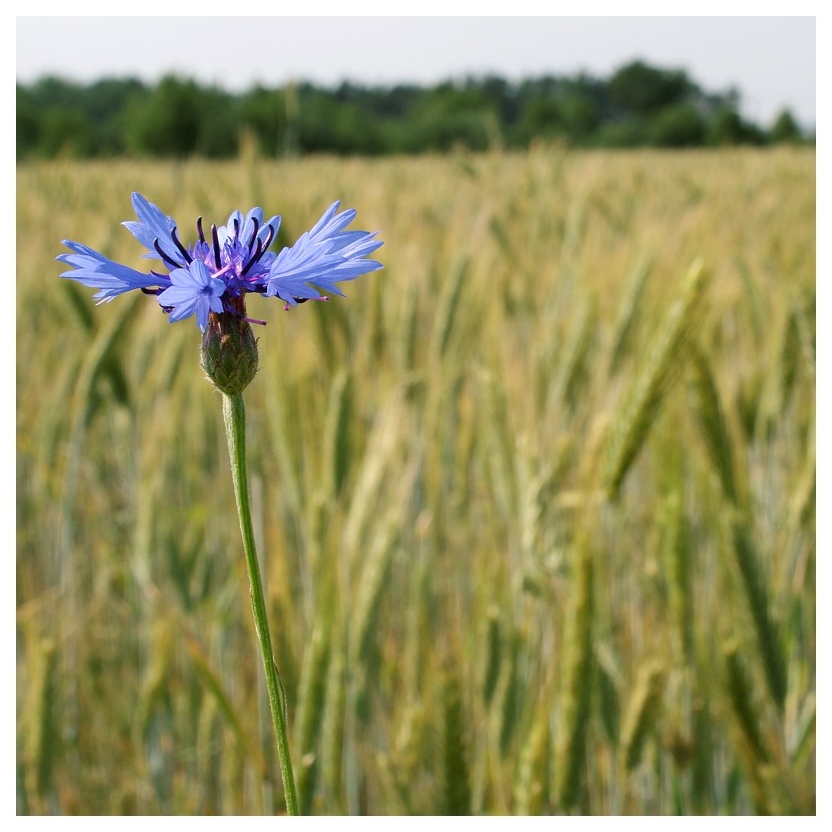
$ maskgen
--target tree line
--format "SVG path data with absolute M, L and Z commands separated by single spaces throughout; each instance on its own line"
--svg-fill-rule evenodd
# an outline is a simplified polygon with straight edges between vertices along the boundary
M 171 74 L 152 86 L 135 79 L 104 79 L 86 86 L 47 76 L 29 85 L 16 84 L 17 159 L 66 157 L 93 158 L 118 156 L 231 158 L 238 154 L 243 140 L 255 141 L 261 153 L 272 156 L 323 153 L 343 155 L 415 154 L 447 151 L 461 147 L 477 152 L 492 148 L 521 149 L 536 141 L 552 141 L 583 148 L 694 147 L 814 142 L 814 136 L 805 134 L 787 109 L 767 128 L 741 118 L 738 92 L 708 93 L 682 71 L 657 68 L 637 60 L 619 68 L 609 78 L 544 76 L 512 83 L 494 75 L 424 87 L 413 85 L 367 87 L 346 82 L 331 90 L 304 81 L 274 88 L 256 85 L 240 95 Z

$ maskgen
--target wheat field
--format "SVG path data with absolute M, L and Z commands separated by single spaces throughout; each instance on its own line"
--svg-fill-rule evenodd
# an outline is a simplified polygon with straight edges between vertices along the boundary
M 170 326 L 153 299 L 136 293 L 96 307 L 89 290 L 60 278 L 61 239 L 75 239 L 138 269 L 142 248 L 119 223 L 131 219 L 130 193 L 136 189 L 180 222 L 180 237 L 193 240 L 196 216 L 218 223 L 255 205 L 283 216 L 282 243 L 293 242 L 335 198 L 358 210 L 357 227 L 381 232 L 383 270 L 346 285 L 346 297 L 291 310 L 254 296 L 247 311 L 259 319 L 260 371 L 246 393 L 251 486 L 277 664 L 285 684 L 298 795 L 304 813 L 385 815 L 628 814 L 813 814 L 815 810 L 815 151 L 807 149 L 592 153 L 538 145 L 526 153 L 362 160 L 260 158 L 250 147 L 234 162 L 61 161 L 20 164 L 17 170 L 17 814 L 258 815 L 282 811 L 282 791 L 249 605 L 248 588 L 222 425 L 221 401 L 199 369 L 199 332 L 192 320 Z

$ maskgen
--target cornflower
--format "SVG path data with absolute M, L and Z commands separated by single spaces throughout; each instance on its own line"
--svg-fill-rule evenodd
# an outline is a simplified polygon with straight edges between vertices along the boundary
M 100 304 L 135 289 L 154 296 L 171 323 L 193 317 L 203 334 L 201 356 L 205 373 L 223 395 L 223 410 L 236 501 L 250 584 L 252 610 L 263 663 L 288 814 L 298 815 L 298 804 L 289 751 L 285 693 L 273 657 L 261 575 L 255 546 L 247 479 L 245 445 L 245 409 L 242 393 L 255 375 L 258 364 L 257 344 L 250 324 L 266 324 L 246 316 L 245 295 L 251 293 L 282 299 L 286 310 L 308 300 L 328 300 L 328 294 L 343 295 L 337 284 L 382 268 L 382 264 L 366 257 L 383 244 L 374 233 L 346 229 L 357 213 L 350 209 L 337 214 L 340 204 L 334 201 L 311 230 L 277 253 L 271 250 L 282 220 L 277 215 L 265 222 L 262 209 L 254 208 L 244 217 L 238 210 L 231 214 L 226 226 L 213 225 L 206 235 L 201 216 L 196 223 L 197 241 L 184 246 L 174 221 L 141 195 L 135 192 L 131 197 L 138 220 L 123 223 L 148 252 L 143 256 L 160 261 L 160 267 L 144 273 L 113 261 L 88 246 L 69 240 L 62 241 L 72 253 L 57 256 L 73 268 L 60 276 L 99 290 L 93 297 Z
M 60 275 L 99 290 L 93 297 L 99 303 L 108 302 L 120 294 L 136 289 L 155 296 L 172 323 L 194 315 L 201 330 L 205 331 L 210 313 L 227 312 L 245 319 L 243 298 L 247 292 L 283 299 L 285 309 L 310 299 L 327 299 L 319 290 L 343 296 L 336 284 L 382 268 L 380 263 L 364 258 L 382 245 L 375 233 L 345 230 L 355 217 L 354 209 L 337 213 L 340 203 L 335 201 L 311 230 L 303 234 L 294 245 L 275 253 L 269 250 L 277 235 L 282 218 L 275 216 L 266 222 L 261 208 L 253 208 L 244 218 L 240 211 L 232 212 L 226 226 L 213 225 L 207 238 L 201 217 L 196 221 L 197 241 L 186 248 L 180 240 L 177 224 L 140 194 L 134 193 L 131 198 L 138 220 L 122 223 L 148 251 L 145 257 L 159 259 L 167 272 L 151 270 L 146 274 L 117 263 L 85 245 L 69 240 L 62 241 L 73 253 L 58 256 L 74 268 Z

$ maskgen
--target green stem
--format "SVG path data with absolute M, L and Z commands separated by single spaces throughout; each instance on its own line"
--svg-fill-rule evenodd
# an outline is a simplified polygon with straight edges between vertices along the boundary
M 285 703 L 285 692 L 274 662 L 262 583 L 256 550 L 251 516 L 245 450 L 245 407 L 242 395 L 223 395 L 223 411 L 230 457 L 233 481 L 250 583 L 250 594 L 256 630 L 261 649 L 271 713 L 276 739 L 288 815 L 299 815 L 294 778 L 290 758 Z

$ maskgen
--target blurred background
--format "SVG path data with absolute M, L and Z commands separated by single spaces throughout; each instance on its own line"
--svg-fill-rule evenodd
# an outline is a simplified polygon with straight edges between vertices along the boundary
M 235 208 L 284 217 L 276 248 L 293 243 L 335 199 L 358 211 L 354 227 L 380 231 L 383 270 L 346 286 L 347 297 L 292 309 L 253 296 L 247 312 L 259 320 L 260 371 L 246 393 L 255 524 L 303 811 L 328 815 L 814 814 L 816 802 L 816 289 L 815 22 L 810 18 L 22 18 L 17 18 L 16 173 L 16 272 L 16 798 L 18 815 L 259 815 L 282 811 L 282 790 L 254 635 L 219 399 L 198 367 L 199 330 L 190 321 L 170 326 L 152 297 L 127 295 L 97 307 L 86 288 L 60 278 L 61 239 L 78 240 L 129 266 L 147 271 L 141 247 L 119 223 L 132 219 L 130 192 L 139 191 L 176 220 L 183 241 L 193 241 L 197 216 L 221 225 Z
M 85 158 L 134 153 L 153 156 L 198 154 L 216 159 L 236 155 L 244 131 L 254 137 L 267 155 L 312 152 L 370 155 L 448 150 L 457 143 L 479 151 L 495 145 L 522 149 L 535 139 L 561 138 L 574 146 L 607 147 L 757 144 L 813 137 L 815 124 L 814 19 L 809 17 L 423 18 L 100 18 L 19 18 L 17 32 L 17 157 L 52 157 L 61 151 Z

